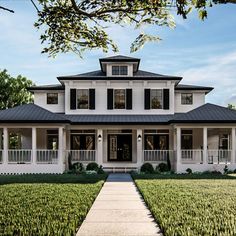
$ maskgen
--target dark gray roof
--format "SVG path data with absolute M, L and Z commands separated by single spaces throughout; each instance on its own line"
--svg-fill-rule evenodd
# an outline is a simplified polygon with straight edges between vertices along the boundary
M 128 125 L 135 124 L 150 125 L 182 123 L 236 123 L 236 110 L 232 110 L 227 108 L 216 105 L 210 104 L 208 103 L 193 110 L 186 113 L 177 114 L 171 115 L 71 115 L 59 114 L 53 113 L 34 104 L 29 104 L 23 105 L 8 109 L 0 111 L 0 123 L 65 123 L 87 125 L 113 124 L 114 125 Z
M 169 120 L 173 119 L 174 115 L 65 115 L 65 118 L 71 121 L 72 124 L 118 124 L 116 125 L 123 124 L 128 124 L 126 125 L 133 124 L 167 124 Z
M 100 70 L 96 71 L 93 71 L 81 74 L 68 76 L 61 76 L 57 78 L 60 80 L 88 80 L 92 79 L 97 80 L 141 80 L 145 79 L 152 80 L 181 80 L 182 78 L 183 77 L 171 76 L 167 75 L 163 75 L 155 73 L 139 70 L 138 71 L 134 73 L 132 77 L 128 76 L 120 77 L 122 76 L 116 77 L 114 76 L 110 77 L 106 76 L 106 74 Z
M 70 123 L 63 116 L 49 111 L 45 109 L 34 104 L 24 104 L 26 105 L 21 105 L 16 107 L 4 110 L 0 110 L 0 123 Z
M 112 61 L 117 60 L 121 61 L 119 60 L 134 61 L 138 61 L 141 59 L 137 58 L 131 57 L 120 55 L 115 55 L 117 56 L 112 56 L 98 59 L 101 61 Z
M 214 89 L 213 87 L 200 86 L 192 85 L 178 84 L 175 88 L 175 90 L 203 90 L 207 91 L 207 93 Z
M 65 87 L 63 85 L 59 84 L 55 84 L 51 85 L 42 85 L 29 87 L 27 88 L 29 91 L 40 90 L 65 90 Z
M 189 112 L 176 115 L 174 119 L 169 122 L 173 123 L 236 123 L 236 110 L 234 110 L 220 106 L 208 103 L 207 103 Z

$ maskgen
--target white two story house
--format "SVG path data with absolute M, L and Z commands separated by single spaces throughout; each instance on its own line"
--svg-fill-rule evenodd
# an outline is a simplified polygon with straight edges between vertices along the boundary
M 218 170 L 222 171 L 226 164 L 233 171 L 236 167 L 236 142 L 235 138 L 236 120 L 236 111 L 212 104 L 205 104 L 205 96 L 214 88 L 208 87 L 187 85 L 181 84 L 182 77 L 163 75 L 140 70 L 140 59 L 123 56 L 115 56 L 99 59 L 100 70 L 76 75 L 57 77 L 60 83 L 56 85 L 38 86 L 28 88 L 34 95 L 34 103 L 0 111 L 0 130 L 1 134 L 0 145 L 0 173 L 63 173 L 68 167 L 68 156 L 75 162 L 81 162 L 85 164 L 94 161 L 103 166 L 105 170 L 111 171 L 139 169 L 143 163 L 150 162 L 155 166 L 170 159 L 171 168 L 177 172 L 185 172 L 187 168 L 197 171 Z

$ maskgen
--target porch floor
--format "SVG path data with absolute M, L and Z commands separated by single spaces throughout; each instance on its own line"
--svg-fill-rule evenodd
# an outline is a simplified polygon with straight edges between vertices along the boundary
M 155 236 L 162 235 L 149 210 L 146 206 L 133 181 L 129 174 L 110 174 L 106 182 L 100 192 L 78 232 L 77 236 L 119 236 L 123 235 L 130 236 L 142 235 Z

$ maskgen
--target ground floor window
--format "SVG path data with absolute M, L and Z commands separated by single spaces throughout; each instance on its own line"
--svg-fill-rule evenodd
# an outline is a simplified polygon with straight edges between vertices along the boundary
M 169 148 L 169 130 L 144 130 L 144 149 L 147 150 L 168 150 Z
M 181 133 L 181 149 L 193 149 L 193 137 L 192 130 L 182 130 Z
M 75 131 L 71 131 L 71 150 L 95 150 L 95 131 L 93 130 L 73 130 Z
M 58 150 L 58 130 L 47 130 L 47 149 L 52 150 Z
M 18 133 L 10 132 L 9 135 L 9 149 L 20 149 L 22 148 L 21 135 L 22 134 Z

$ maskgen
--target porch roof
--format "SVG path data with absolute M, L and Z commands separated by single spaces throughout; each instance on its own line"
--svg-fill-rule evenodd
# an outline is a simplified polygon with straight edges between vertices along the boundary
M 234 110 L 214 104 L 207 103 L 197 108 L 186 113 L 178 114 L 176 114 L 174 119 L 169 122 L 172 123 L 236 123 L 236 110 Z
M 65 118 L 71 121 L 71 124 L 95 124 L 93 125 L 100 124 L 105 124 L 103 125 L 110 124 L 114 124 L 118 125 L 121 124 L 123 125 L 128 124 L 126 125 L 135 124 L 168 124 L 168 122 L 172 119 L 173 119 L 174 115 L 65 115 Z
M 54 113 L 53 113 L 41 107 L 34 104 L 24 104 L 26 105 L 21 105 L 16 107 L 3 110 L 0 111 L 0 123 L 68 123 L 71 121 L 66 120 L 64 116 Z

